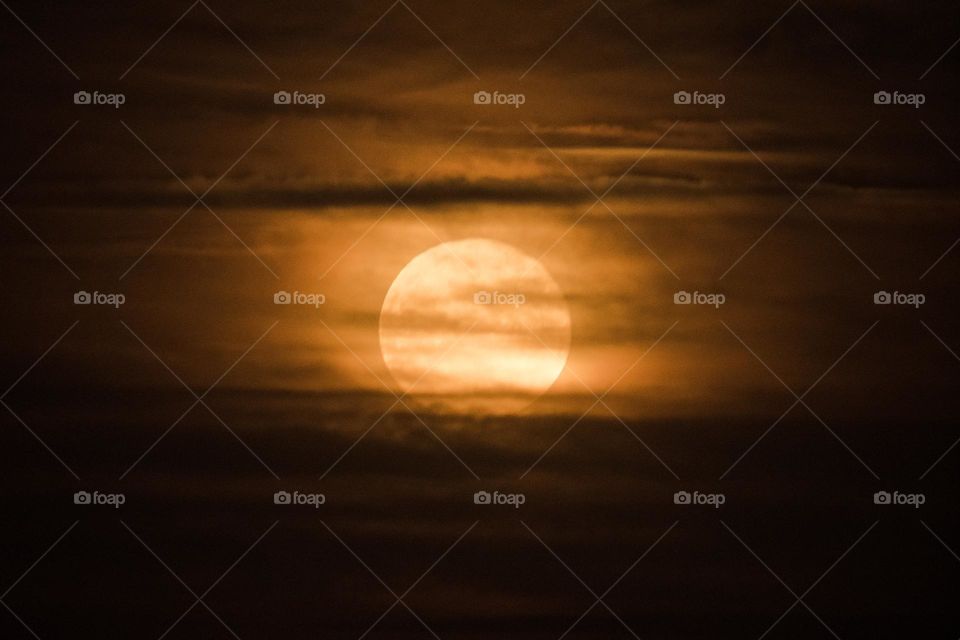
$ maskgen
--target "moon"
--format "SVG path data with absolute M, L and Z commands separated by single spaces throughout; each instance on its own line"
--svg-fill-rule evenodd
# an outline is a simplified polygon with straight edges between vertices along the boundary
M 442 243 L 414 257 L 396 276 L 383 301 L 379 322 L 380 346 L 385 365 L 403 392 L 412 395 L 481 396 L 507 398 L 523 397 L 527 404 L 550 388 L 564 369 L 569 353 L 571 330 L 570 313 L 562 291 L 543 265 L 536 259 L 507 244 L 487 239 L 474 238 Z

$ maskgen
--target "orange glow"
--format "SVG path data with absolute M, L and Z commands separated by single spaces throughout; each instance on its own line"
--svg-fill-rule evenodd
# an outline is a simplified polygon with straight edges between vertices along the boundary
M 562 292 L 540 262 L 505 244 L 481 238 L 443 243 L 415 257 L 398 275 L 387 293 L 380 315 L 380 344 L 385 363 L 403 391 L 426 394 L 460 394 L 464 393 L 540 395 L 552 385 L 565 366 L 570 344 L 570 316 Z

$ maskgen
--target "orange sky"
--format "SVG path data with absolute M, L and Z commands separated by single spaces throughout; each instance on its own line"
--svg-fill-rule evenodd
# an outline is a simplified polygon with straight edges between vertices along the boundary
M 233 383 L 254 388 L 377 391 L 389 380 L 378 346 L 378 314 L 390 283 L 410 259 L 440 242 L 478 236 L 508 243 L 541 261 L 561 289 L 571 312 L 570 362 L 553 391 L 579 406 L 608 389 L 619 410 L 640 415 L 751 413 L 760 398 L 783 388 L 719 321 L 723 321 L 794 387 L 812 381 L 877 318 L 870 298 L 875 290 L 948 286 L 954 255 L 919 283 L 919 278 L 953 241 L 955 161 L 909 110 L 886 111 L 871 102 L 877 79 L 919 76 L 895 54 L 912 41 L 877 48 L 855 31 L 843 32 L 855 48 L 871 52 L 859 61 L 810 15 L 798 10 L 783 25 L 807 34 L 802 43 L 773 34 L 731 68 L 760 30 L 707 5 L 671 7 L 672 15 L 619 6 L 615 16 L 599 5 L 553 48 L 549 48 L 584 9 L 564 2 L 545 10 L 498 2 L 481 9 L 421 8 L 435 35 L 399 4 L 340 61 L 339 57 L 377 16 L 372 6 L 324 16 L 305 9 L 296 29 L 264 13 L 231 16 L 261 60 L 236 44 L 235 56 L 224 54 L 222 25 L 203 11 L 194 12 L 132 68 L 142 48 L 111 40 L 116 74 L 98 57 L 75 60 L 78 76 L 126 91 L 128 102 L 117 115 L 42 102 L 49 132 L 38 132 L 35 118 L 14 108 L 11 121 L 30 121 L 11 138 L 11 148 L 35 158 L 37 139 L 55 139 L 77 118 L 83 119 L 7 199 L 91 289 L 126 291 L 126 318 L 198 385 L 213 379 L 271 323 L 280 320 L 258 365 Z M 271 298 L 278 289 L 323 293 L 327 302 L 319 309 L 274 306 Z M 722 91 L 728 97 L 722 108 L 677 106 L 671 96 L 678 90 Z M 723 293 L 728 300 L 721 310 L 672 304 L 677 291 Z M 924 122 L 950 140 L 951 120 L 932 85 Z M 321 107 L 273 105 L 275 90 L 323 92 Z M 478 89 L 525 95 L 522 107 L 473 104 Z M 683 35 L 701 24 L 714 25 L 695 52 L 682 44 Z M 926 310 L 935 318 L 949 313 L 949 297 L 932 295 Z M 39 87 L 15 76 L 23 105 Z M 62 267 L 45 254 L 35 268 L 50 275 Z M 837 371 L 830 382 L 843 388 L 856 378 Z M 843 3 L 834 19 L 862 11 L 853 3 Z M 131 16 L 130 31 L 150 30 Z M 908 9 L 887 7 L 890 21 Z M 181 216 L 212 185 L 202 204 Z M 73 82 L 52 72 L 46 82 Z M 556 411 L 549 398 L 535 410 Z M 630 367 L 670 329 L 638 366 Z M 777 16 L 752 17 L 762 27 Z M 127 384 L 150 384 L 134 373 Z M 794 199 L 815 184 L 801 205 Z

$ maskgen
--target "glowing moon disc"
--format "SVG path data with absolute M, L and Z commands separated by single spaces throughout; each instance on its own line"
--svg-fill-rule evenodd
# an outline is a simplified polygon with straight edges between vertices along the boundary
M 420 394 L 538 396 L 553 384 L 565 366 L 570 344 L 570 314 L 560 289 L 540 262 L 504 243 L 483 239 L 469 239 L 440 244 L 413 258 L 397 276 L 388 291 L 381 310 L 379 334 L 382 355 L 389 370 L 403 391 Z

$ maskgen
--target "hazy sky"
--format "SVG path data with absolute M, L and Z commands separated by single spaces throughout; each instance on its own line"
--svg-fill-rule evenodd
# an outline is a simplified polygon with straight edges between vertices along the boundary
M 738 62 L 785 7 L 764 6 L 734 13 L 708 3 L 625 5 L 552 4 L 548 11 L 499 1 L 471 9 L 379 4 L 240 6 L 222 15 L 242 43 L 200 3 L 151 49 L 146 50 L 185 9 L 174 5 L 159 13 L 67 7 L 55 19 L 24 6 L 22 16 L 64 61 L 69 70 L 12 21 L 4 41 L 20 62 L 5 69 L 10 184 L 74 122 L 78 123 L 5 199 L 91 289 L 126 291 L 129 301 L 120 314 L 198 386 L 210 381 L 276 319 L 263 367 L 232 385 L 309 390 L 380 388 L 385 375 L 374 329 L 385 292 L 404 264 L 439 241 L 482 236 L 505 241 L 543 261 L 571 304 L 573 341 L 570 365 L 554 391 L 567 394 L 604 391 L 676 321 L 671 335 L 621 381 L 613 394 L 649 394 L 638 412 L 749 411 L 750 404 L 724 401 L 780 386 L 720 323 L 722 319 L 794 386 L 811 382 L 877 319 L 874 291 L 949 286 L 954 254 L 918 281 L 957 237 L 955 176 L 960 166 L 945 146 L 957 141 L 945 78 L 956 69 L 955 55 L 933 64 L 952 42 L 940 8 L 859 7 L 855 2 L 810 9 L 798 4 Z M 57 288 L 78 285 L 18 222 L 7 217 L 9 255 Z M 270 303 L 277 289 L 322 292 L 328 300 L 321 310 L 278 308 Z M 728 298 L 723 310 L 677 307 L 672 295 L 679 290 L 721 292 Z M 79 90 L 123 91 L 127 102 L 118 109 L 72 105 L 71 93 Z M 924 91 L 924 108 L 873 105 L 874 90 Z M 724 93 L 723 107 L 675 105 L 677 90 Z M 477 89 L 524 94 L 523 106 L 472 104 Z M 276 90 L 325 94 L 322 106 L 273 104 Z M 33 284 L 12 280 L 4 285 L 43 306 L 69 304 L 63 296 L 19 290 Z M 932 294 L 925 310 L 934 319 L 950 309 L 949 296 Z M 95 26 L 82 37 L 64 28 L 72 16 Z M 224 225 L 200 204 L 177 223 L 184 210 L 213 185 L 205 200 Z M 899 23 L 921 17 L 928 26 L 922 39 Z M 128 358 L 150 358 L 133 343 Z M 365 362 L 361 365 L 319 318 Z M 124 37 L 106 37 L 121 22 Z M 97 349 L 95 341 L 64 350 Z M 149 383 L 125 373 L 126 384 Z M 828 382 L 844 385 L 843 369 Z M 50 340 L 63 329 L 51 322 Z
M 77 319 L 44 371 L 43 384 L 140 390 L 179 387 L 130 329 L 192 387 L 206 389 L 260 337 L 266 336 L 221 383 L 225 389 L 335 394 L 397 390 L 379 350 L 378 317 L 389 286 L 409 260 L 444 241 L 478 237 L 505 242 L 542 263 L 570 308 L 571 354 L 556 385 L 530 412 L 579 416 L 604 392 L 617 415 L 662 419 L 766 416 L 822 377 L 813 395 L 836 416 L 942 417 L 950 407 L 931 401 L 951 389 L 950 318 L 956 309 L 957 217 L 958 131 L 953 116 L 951 6 L 834 5 L 754 6 L 737 12 L 709 3 L 553 3 L 549 9 L 499 1 L 467 8 L 378 3 L 247 5 L 101 9 L 78 4 L 51 12 L 25 6 L 16 12 L 57 56 L 12 18 L 4 23 L 5 66 L 7 146 L 3 268 L 7 330 L 23 339 L 3 343 L 5 357 L 21 372 Z M 71 298 L 78 289 L 126 294 L 123 308 L 76 307 Z M 873 305 L 878 290 L 925 293 L 923 309 Z M 123 106 L 74 105 L 73 92 L 123 92 Z M 279 290 L 323 294 L 322 307 L 274 305 Z M 875 91 L 924 94 L 923 107 L 873 104 Z M 322 106 L 274 104 L 275 91 L 323 93 Z M 523 94 L 523 105 L 474 105 L 475 91 Z M 722 106 L 674 104 L 676 90 L 724 95 Z M 682 291 L 724 295 L 722 307 L 673 304 Z
M 956 546 L 957 394 L 958 152 L 956 3 L 524 1 L 36 3 L 9 0 L 0 9 L 0 77 L 4 159 L 0 169 L 0 266 L 5 394 L 0 446 L 9 526 L 0 535 L 0 569 L 8 586 L 73 519 L 84 521 L 2 600 L 44 639 L 88 634 L 157 637 L 212 583 L 211 605 L 243 637 L 358 637 L 395 599 L 340 542 L 347 541 L 399 594 L 476 521 L 483 520 L 414 592 L 410 604 L 444 638 L 557 637 L 672 524 L 683 520 L 607 599 L 642 637 L 758 637 L 791 603 L 797 606 L 777 630 L 787 638 L 828 633 L 792 596 L 816 585 L 810 604 L 844 639 L 943 626 L 956 638 L 953 557 L 918 522 Z M 398 274 L 417 256 L 447 241 L 471 238 L 503 242 L 542 264 L 546 325 L 565 341 L 569 308 L 570 358 L 551 390 L 519 415 L 462 414 L 423 397 L 391 410 L 397 386 L 380 353 L 381 307 Z M 931 506 L 919 514 L 880 512 L 868 497 L 895 482 L 928 492 Z M 131 504 L 119 513 L 83 512 L 68 500 L 73 491 L 96 487 L 127 492 Z M 426 314 L 400 307 L 401 320 L 457 327 L 463 305 L 429 293 Z M 297 486 L 325 492 L 330 504 L 315 512 L 286 511 L 270 502 L 273 491 Z M 718 513 L 682 509 L 671 496 L 693 487 L 727 492 L 731 504 Z M 633 637 L 599 604 L 570 637 Z M 227 631 L 198 604 L 169 637 L 217 637 Z M 524 491 L 524 510 L 484 510 L 471 497 L 480 488 Z M 410 637 L 427 631 L 399 605 L 369 637 Z M 423 372 L 420 357 L 440 344 L 429 335 L 402 344 L 401 379 Z M 881 515 L 885 519 L 829 580 L 820 574 Z M 521 366 L 496 349 L 456 361 L 459 367 L 504 365 Z M 72 303 L 80 291 L 124 294 L 121 308 Z M 922 307 L 873 304 L 877 291 L 926 295 Z M 791 586 L 784 590 L 729 531 L 739 531 Z M 215 580 L 274 520 L 283 522 L 219 584 Z M 122 106 L 73 104 L 79 91 L 124 95 Z M 278 291 L 323 295 L 321 306 L 274 304 Z M 921 107 L 874 104 L 882 91 L 924 97 Z M 274 103 L 279 91 L 323 95 L 322 105 Z M 724 296 L 721 306 L 674 304 L 683 292 Z M 675 92 L 723 97 L 722 106 L 676 104 Z M 513 104 L 474 104 L 477 91 L 507 95 Z M 0 635 L 26 634 L 26 626 L 3 614 Z M 158 550 L 155 558 L 118 521 L 118 516 Z M 187 591 L 155 561 L 159 556 L 182 574 Z M 520 333 L 491 321 L 489 335 Z M 916 478 L 944 454 L 925 485 Z

